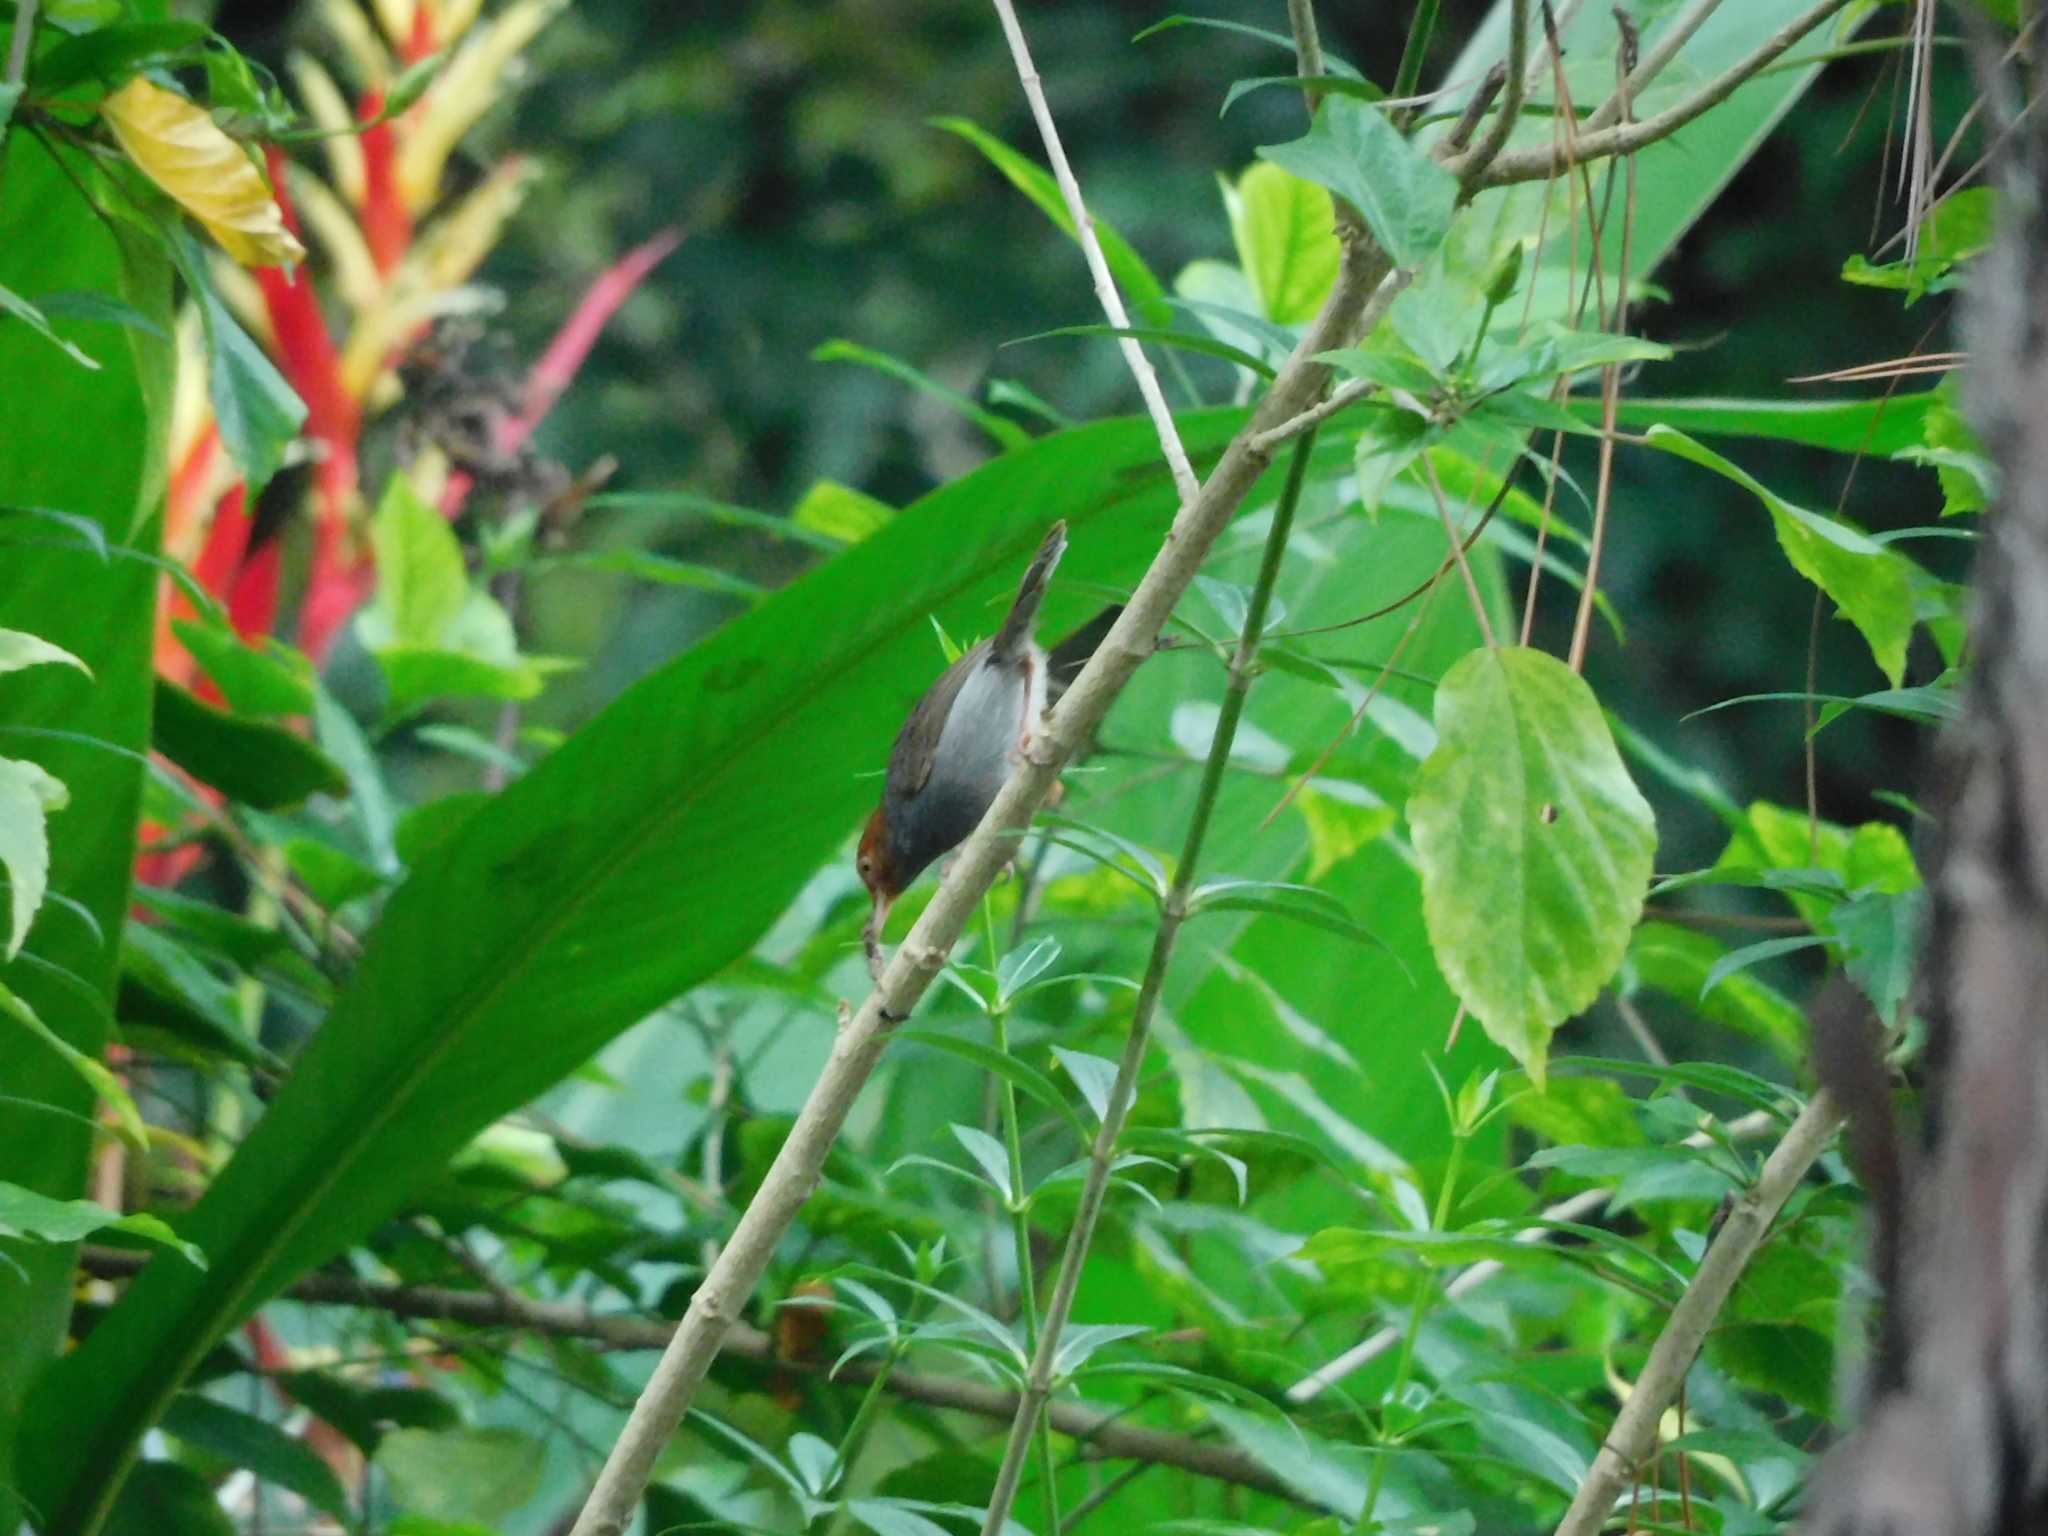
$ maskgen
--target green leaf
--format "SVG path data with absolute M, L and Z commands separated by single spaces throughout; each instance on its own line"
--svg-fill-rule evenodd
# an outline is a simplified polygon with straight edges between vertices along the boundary
M 1902 682 L 1906 649 L 1915 621 L 1911 562 L 1844 522 L 1807 511 L 1785 501 L 1727 459 L 1671 428 L 1651 427 L 1645 442 L 1708 468 L 1750 491 L 1769 509 L 1782 550 L 1800 574 L 1820 587 L 1864 635 L 1878 664 L 1895 689 Z
M 1047 171 L 971 121 L 957 116 L 931 119 L 931 125 L 965 139 L 1070 238 L 1076 238 L 1074 224 L 1055 181 Z M 1136 251 L 1113 226 L 1095 214 L 1092 221 L 1106 261 L 1121 291 L 1150 326 L 1169 326 L 1171 317 L 1164 287 Z
M 61 647 L 89 665 L 96 683 L 88 689 L 66 668 L 34 667 L 3 679 L 8 726 L 65 732 L 62 737 L 8 736 L 4 749 L 35 761 L 87 811 L 69 817 L 51 848 L 50 886 L 78 903 L 97 923 L 40 923 L 29 938 L 38 966 L 14 965 L 7 976 L 12 993 L 65 1041 L 96 1056 L 109 1038 L 117 934 L 129 904 L 148 731 L 152 647 L 160 577 L 156 560 L 171 429 L 171 276 L 163 249 L 102 212 L 122 198 L 94 161 L 75 156 L 61 168 L 38 135 L 9 136 L 0 188 L 0 229 L 33 230 L 34 238 L 0 239 L 0 284 L 27 295 L 89 295 L 148 322 L 135 328 L 102 314 L 72 313 L 59 327 L 102 364 L 97 372 L 82 369 L 22 326 L 0 322 L 0 394 L 7 425 L 0 433 L 0 499 L 8 545 L 0 562 L 0 612 L 6 623 Z M 0 1177 L 57 1199 L 82 1195 L 91 1166 L 93 1089 L 64 1057 L 8 1041 L 0 1125 Z M 67 1249 L 45 1245 L 16 1255 L 28 1278 L 0 1271 L 0 1525 L 12 1530 L 21 1517 L 15 1455 L 26 1385 L 63 1349 L 76 1279 Z
M 401 1429 L 383 1437 L 374 1460 L 389 1480 L 395 1500 L 407 1512 L 438 1520 L 499 1521 L 521 1509 L 540 1490 L 544 1459 L 541 1446 L 524 1432 L 507 1428 L 458 1428 L 445 1430 Z
M 174 1251 L 197 1268 L 205 1268 L 204 1255 L 193 1245 L 183 1241 L 159 1218 L 142 1213 L 122 1215 L 88 1200 L 55 1200 L 10 1183 L 0 1182 L 0 1236 L 29 1238 L 60 1244 L 74 1243 L 95 1232 L 111 1231 Z
M 173 631 L 238 715 L 269 716 L 309 714 L 313 709 L 314 689 L 312 664 L 303 654 L 267 637 L 258 650 L 226 627 L 179 619 L 172 624 Z
M 1642 431 L 1659 426 L 1694 435 L 1773 439 L 1852 454 L 1892 455 L 1919 444 L 1938 392 L 1926 391 L 1872 399 L 1788 401 L 1711 398 L 1673 399 L 1624 397 L 1618 404 L 1617 425 Z M 1603 407 L 1597 398 L 1573 398 L 1564 407 L 1592 427 L 1600 422 Z
M 348 786 L 340 768 L 315 745 L 282 727 L 233 715 L 208 704 L 176 684 L 160 677 L 156 683 L 152 744 L 177 766 L 236 802 L 263 811 L 297 805 L 315 793 L 342 795 Z
M 1826 938 L 1818 935 L 1802 935 L 1762 941 L 1739 948 L 1724 955 L 1709 968 L 1701 986 L 1701 999 L 1712 993 L 1723 980 L 1752 966 L 1781 955 L 1827 944 Z
M 124 931 L 121 948 L 121 975 L 115 1010 L 130 1043 L 136 1043 L 137 1030 L 157 1030 L 189 1049 L 281 1075 L 285 1068 L 275 1055 L 250 1038 L 237 1015 L 231 992 L 175 939 L 158 927 L 130 920 Z
M 237 1528 L 222 1508 L 213 1486 L 191 1469 L 179 1462 L 151 1461 L 138 1468 L 121 1494 L 104 1528 L 104 1536 L 238 1536 Z
M 99 363 L 73 343 L 60 336 L 52 327 L 40 308 L 4 285 L 0 285 L 0 312 L 18 319 L 32 331 L 57 348 L 74 362 L 90 370 L 98 370 Z M 4 121 L 4 114 L 0 114 L 0 121 Z
M 1724 945 L 1709 935 L 1671 923 L 1646 922 L 1638 928 L 1630 944 L 1628 965 L 1635 982 L 1666 994 L 1712 1022 L 1761 1040 L 1789 1064 L 1802 1064 L 1806 1056 L 1806 1022 L 1804 1012 L 1786 996 L 1750 974 L 1725 974 L 1718 985 L 1708 988 L 1708 975 L 1727 953 Z
M 791 521 L 797 526 L 825 536 L 843 544 L 858 544 L 886 526 L 896 515 L 896 509 L 853 488 L 828 480 L 819 480 L 807 491 L 792 513 Z
M 1030 440 L 1030 434 L 1013 421 L 985 409 L 967 397 L 899 359 L 872 348 L 838 338 L 818 346 L 811 354 L 813 361 L 858 363 L 898 379 L 943 402 L 984 429 L 1004 448 L 1019 447 Z
M 1239 261 L 1258 297 L 1264 318 L 1283 325 L 1304 325 L 1316 315 L 1335 282 L 1341 254 L 1336 236 L 1332 198 L 1326 187 L 1293 176 L 1276 164 L 1258 163 L 1247 169 L 1234 186 L 1225 183 L 1224 200 Z
M 205 255 L 192 235 L 179 226 L 167 230 L 167 245 L 198 308 L 206 341 L 208 361 L 208 392 L 223 445 L 242 472 L 252 503 L 280 467 L 286 446 L 295 439 L 306 418 L 306 407 L 261 348 L 247 335 L 213 287 Z
M 35 64 L 35 82 L 39 95 L 55 95 L 90 81 L 109 89 L 147 65 L 189 58 L 215 35 L 207 26 L 191 21 L 137 20 L 105 27 L 52 48 Z
M 1355 206 L 1384 250 L 1402 267 L 1419 266 L 1437 251 L 1448 232 L 1458 196 L 1457 179 L 1395 129 L 1378 109 L 1347 98 L 1327 99 L 1303 139 L 1258 149 L 1258 155 L 1303 179 L 1323 186 Z
M 1350 96 L 1365 102 L 1385 101 L 1386 92 L 1371 82 L 1340 74 L 1318 76 L 1283 75 L 1239 78 L 1231 83 L 1218 115 L 1225 117 L 1238 100 L 1255 90 L 1276 86 L 1317 93 Z
M 10 961 L 18 955 L 46 892 L 50 860 L 45 815 L 63 809 L 68 799 L 66 787 L 35 763 L 0 757 L 0 868 L 4 868 L 8 879 L 11 913 L 5 956 Z
M 1027 342 L 1056 337 L 1103 337 L 1124 338 L 1182 349 L 1227 360 L 1267 380 L 1275 378 L 1275 369 L 1263 359 L 1229 343 L 1188 331 L 1147 328 L 1123 328 L 1102 324 L 1084 324 L 1057 328 L 1019 339 L 1004 345 L 1021 345 Z
M 1887 1025 L 1894 1023 L 1911 992 L 1926 901 L 1925 890 L 1915 889 L 1896 893 L 1876 892 L 1839 903 L 1828 916 L 1828 928 L 1840 942 L 1844 967 L 1853 982 L 1865 992 Z
M 1435 717 L 1440 743 L 1420 770 L 1407 808 L 1423 879 L 1424 910 L 1432 944 L 1446 979 L 1487 1032 L 1541 1082 L 1550 1033 L 1591 1003 L 1621 964 L 1648 885 L 1657 835 L 1651 810 L 1626 772 L 1591 689 L 1561 662 L 1537 650 L 1513 649 L 1473 651 L 1446 674 L 1436 692 Z
M 37 636 L 16 630 L 0 629 L 0 674 L 43 664 L 59 664 L 72 666 L 90 678 L 92 670 L 74 654 Z
M 1148 422 L 1128 419 L 1075 428 L 995 459 L 906 508 L 880 533 L 815 568 L 638 683 L 430 850 L 386 904 L 349 982 L 274 1099 L 184 1221 L 213 1262 L 212 1278 L 193 1283 L 152 1265 L 81 1346 L 43 1373 L 22 1466 L 40 1508 L 81 1511 L 104 1499 L 160 1405 L 221 1332 L 259 1300 L 376 1228 L 477 1132 L 581 1066 L 606 1040 L 745 953 L 873 807 L 874 779 L 906 712 L 934 672 L 929 617 L 959 632 L 991 627 L 1051 518 L 1068 518 L 1071 546 L 1044 611 L 1043 632 L 1064 634 L 1097 611 L 1093 585 L 1131 586 L 1157 548 L 1179 502 Z M 1184 412 L 1178 424 L 1197 463 L 1222 450 L 1245 411 Z M 323 700 L 321 740 L 354 773 L 332 740 Z
M 184 1392 L 174 1399 L 159 1426 L 168 1434 L 235 1467 L 248 1469 L 262 1482 L 298 1495 L 316 1508 L 346 1522 L 351 1518 L 350 1500 L 334 1472 L 308 1445 L 267 1421 L 195 1392 Z
M 30 1033 L 61 1060 L 114 1114 L 121 1135 L 137 1152 L 147 1149 L 147 1129 L 134 1101 L 118 1077 L 100 1061 L 74 1046 L 47 1025 L 24 998 L 4 984 L 0 984 L 0 1015 L 5 1015 Z
M 392 475 L 370 529 L 378 579 L 375 599 L 358 622 L 369 649 L 440 646 L 470 597 L 470 584 L 460 544 L 447 518 L 424 502 L 404 474 Z

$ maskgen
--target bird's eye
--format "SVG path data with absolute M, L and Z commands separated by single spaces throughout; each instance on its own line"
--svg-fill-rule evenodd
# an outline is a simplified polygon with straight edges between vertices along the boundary
M 857 870 L 861 876 L 866 877 L 871 871 L 871 860 L 867 855 L 861 855 L 857 861 Z

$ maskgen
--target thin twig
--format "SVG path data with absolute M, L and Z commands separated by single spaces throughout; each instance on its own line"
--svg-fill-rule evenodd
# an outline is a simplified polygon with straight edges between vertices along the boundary
M 1666 111 L 1630 124 L 1620 124 L 1578 137 L 1575 151 L 1579 160 L 1588 161 L 1635 152 L 1668 137 L 1725 100 L 1750 79 L 1845 7 L 1849 0 L 1823 0 L 1772 35 L 1748 55 Z M 1489 165 L 1477 159 L 1478 151 L 1446 161 L 1447 168 L 1460 175 L 1473 190 L 1550 179 L 1568 170 L 1572 160 L 1555 144 L 1502 153 Z M 1485 165 L 1483 170 L 1468 171 L 1474 164 Z
M 1611 363 L 1602 373 L 1602 435 L 1598 452 L 1598 474 L 1594 520 L 1583 587 L 1569 649 L 1568 664 L 1573 672 L 1582 671 L 1589 643 L 1612 490 L 1612 475 L 1621 368 Z M 1627 191 L 1624 203 L 1614 313 L 1607 318 L 1614 335 L 1627 334 L 1631 247 L 1636 205 L 1636 159 L 1632 153 L 1626 157 Z M 1633 120 L 1628 84 L 1632 71 L 1633 34 L 1624 20 L 1617 89 L 1623 128 Z
M 1661 1417 L 1674 1399 L 1706 1335 L 1748 1263 L 1769 1234 L 1777 1213 L 1831 1141 L 1842 1116 L 1825 1089 L 1814 1095 L 1767 1160 L 1756 1182 L 1738 1201 L 1707 1250 L 1685 1292 L 1674 1308 L 1555 1536 L 1593 1536 L 1604 1526 L 1616 1500 L 1654 1445 Z
M 1132 326 L 1057 131 L 1011 0 L 993 0 L 1023 88 L 1106 316 L 1113 327 L 1126 331 Z M 1193 501 L 1200 487 L 1149 359 L 1138 342 L 1126 335 L 1118 341 L 1155 428 L 1184 506 Z
M 1432 458 L 1427 452 L 1420 457 L 1427 481 L 1440 515 L 1454 561 L 1467 592 L 1470 603 L 1484 642 L 1489 650 L 1498 650 L 1498 645 L 1485 604 L 1465 555 L 1465 548 L 1456 528 Z

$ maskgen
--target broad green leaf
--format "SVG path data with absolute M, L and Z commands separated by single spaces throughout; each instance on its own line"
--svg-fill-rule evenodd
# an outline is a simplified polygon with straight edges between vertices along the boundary
M 173 631 L 238 715 L 268 716 L 310 714 L 313 708 L 314 693 L 311 662 L 302 654 L 269 638 L 259 650 L 225 627 L 183 620 L 173 621 Z
M 296 1494 L 318 1509 L 346 1522 L 351 1516 L 350 1500 L 334 1472 L 307 1444 L 272 1423 L 195 1392 L 185 1392 L 173 1400 L 160 1425 L 165 1432 L 191 1446 L 251 1472 L 267 1485 Z
M 1726 979 L 1762 962 L 1787 954 L 1824 945 L 1828 941 L 1820 935 L 1802 935 L 1761 941 L 1747 945 L 1723 955 L 1709 968 L 1701 986 L 1701 998 L 1707 997 Z
M 1073 222 L 1053 177 L 1039 165 L 968 119 L 957 117 L 932 118 L 932 125 L 965 139 L 1070 238 L 1076 237 Z M 1116 229 L 1097 215 L 1092 219 L 1103 254 L 1120 290 L 1151 326 L 1170 325 L 1171 311 L 1165 301 L 1165 289 L 1143 260 Z
M 476 1133 L 577 1068 L 606 1040 L 743 953 L 861 821 L 900 722 L 935 672 L 929 617 L 960 633 L 992 628 L 1048 520 L 1065 515 L 1072 540 L 1041 629 L 1063 634 L 1096 612 L 1098 584 L 1129 587 L 1157 547 L 1178 503 L 1148 422 L 1127 418 L 1058 434 L 996 459 L 902 511 L 885 530 L 807 574 L 636 685 L 428 852 L 388 902 L 347 987 L 260 1120 L 186 1218 L 185 1231 L 213 1260 L 209 1278 L 193 1283 L 152 1265 L 82 1345 L 45 1374 L 25 1463 L 39 1507 L 82 1513 L 106 1499 L 144 1428 L 215 1338 L 266 1296 L 376 1227 Z M 1184 414 L 1181 429 L 1195 458 L 1216 453 L 1245 417 L 1236 410 Z M 1349 448 L 1337 431 L 1326 464 L 1341 463 Z M 776 815 L 759 816 L 763 793 L 775 796 Z
M 1346 97 L 1328 98 L 1303 139 L 1259 148 L 1258 155 L 1303 179 L 1320 185 L 1354 205 L 1386 252 L 1400 266 L 1419 266 L 1438 250 L 1448 232 L 1458 193 L 1456 179 L 1394 128 L 1379 109 Z
M 50 859 L 45 815 L 63 809 L 69 797 L 64 785 L 33 762 L 0 757 L 0 864 L 7 876 L 11 912 L 4 956 L 10 961 L 18 955 L 46 892 Z
M 460 545 L 447 517 L 426 504 L 403 474 L 392 476 L 371 525 L 371 539 L 378 576 L 376 596 L 357 623 L 370 650 L 404 646 L 428 648 L 440 646 L 470 597 L 470 585 Z
M 464 1428 L 440 1430 L 401 1429 L 383 1437 L 374 1461 L 389 1480 L 394 1500 L 407 1512 L 435 1519 L 495 1522 L 517 1511 L 540 1490 L 544 1458 L 539 1443 L 515 1428 Z
M 56 94 L 91 81 L 110 88 L 145 65 L 187 57 L 214 35 L 209 27 L 190 21 L 135 20 L 108 26 L 55 46 L 36 62 L 35 83 L 39 94 Z
M 163 928 L 131 921 L 124 932 L 121 949 L 122 971 L 115 1007 L 126 1041 L 137 1043 L 150 1032 L 158 1032 L 189 1053 L 231 1060 L 281 1076 L 286 1068 L 278 1058 L 251 1038 L 236 1013 L 230 990 Z
M 1781 548 L 1798 572 L 1821 588 L 1864 635 L 1878 664 L 1895 689 L 1902 683 L 1906 649 L 1915 621 L 1911 562 L 1844 522 L 1802 509 L 1784 500 L 1727 459 L 1673 429 L 1654 425 L 1646 435 L 1646 442 L 1715 471 L 1753 493 L 1770 512 Z
M 18 510 L 5 520 L 10 542 L 0 563 L 0 612 L 5 622 L 78 656 L 93 672 L 89 688 L 67 667 L 35 667 L 0 678 L 6 725 L 66 732 L 63 738 L 7 734 L 0 753 L 32 760 L 69 790 L 75 805 L 51 847 L 50 888 L 79 903 L 95 922 L 44 922 L 30 934 L 29 949 L 44 964 L 10 966 L 6 984 L 60 1038 L 95 1058 L 107 1042 L 116 958 L 112 942 L 128 909 L 150 704 L 151 655 L 159 573 L 153 566 L 171 426 L 171 277 L 161 249 L 132 240 L 79 192 L 114 206 L 120 196 L 93 162 L 74 158 L 67 175 L 34 134 L 9 137 L 0 187 L 0 229 L 34 230 L 34 239 L 0 239 L 0 284 L 30 295 L 90 295 L 147 321 L 137 328 L 103 313 L 45 311 L 56 328 L 102 364 L 86 371 L 21 326 L 0 323 L 0 393 L 8 423 L 0 435 L 0 506 Z M 92 1137 L 93 1090 L 64 1058 L 15 1039 L 5 1047 L 7 1101 L 0 1104 L 0 1178 L 61 1200 L 84 1194 Z M 0 1465 L 0 1529 L 19 1524 L 13 1451 L 26 1384 L 63 1345 L 76 1284 L 68 1248 L 47 1246 L 16 1254 L 28 1278 L 0 1266 Z M 91 451 L 52 451 L 52 445 L 77 444 L 82 423 L 91 423 Z
M 1918 445 L 1935 400 L 1933 388 L 1874 399 L 1657 399 L 1624 395 L 1616 413 L 1616 425 L 1640 431 L 1659 426 L 1700 436 L 1731 436 L 1803 443 L 1810 449 L 1832 449 L 1837 453 L 1868 453 L 1882 457 Z M 1589 426 L 1597 426 L 1602 408 L 1596 398 L 1574 397 L 1564 407 Z
M 1820 928 L 1838 892 L 1852 895 L 1872 891 L 1895 894 L 1920 887 L 1921 877 L 1909 843 L 1897 827 L 1885 822 L 1871 822 L 1852 828 L 1824 820 L 1813 822 L 1804 811 L 1758 801 L 1748 807 L 1713 870 L 1725 874 L 1753 872 L 1761 882 L 1780 890 L 1809 927 Z M 1816 871 L 1836 879 L 1825 884 L 1807 876 Z
M 0 674 L 29 667 L 48 664 L 68 665 L 91 677 L 90 668 L 74 654 L 39 637 L 18 630 L 0 629 Z
M 1444 675 L 1436 694 L 1437 749 L 1423 765 L 1407 808 L 1423 878 L 1425 915 L 1439 964 L 1458 995 L 1490 1035 L 1541 1083 L 1549 1036 L 1558 1025 L 1590 1004 L 1621 964 L 1648 885 L 1657 834 L 1651 810 L 1626 772 L 1591 689 L 1561 662 L 1533 649 L 1475 650 Z
M 0 1236 L 28 1238 L 67 1245 L 95 1232 L 112 1231 L 176 1252 L 194 1266 L 204 1268 L 204 1257 L 195 1247 L 178 1239 L 174 1232 L 159 1218 L 141 1213 L 123 1215 L 88 1200 L 55 1200 L 13 1184 L 0 1182 Z
M 299 804 L 314 793 L 344 794 L 348 784 L 339 767 L 315 745 L 281 726 L 248 719 L 214 707 L 176 684 L 160 677 L 156 682 L 152 744 L 177 766 L 237 802 L 264 811 Z
M 295 438 L 306 419 L 306 407 L 258 344 L 248 336 L 212 284 L 203 252 L 189 234 L 176 228 L 168 232 L 168 247 L 199 311 L 206 342 L 209 397 L 223 444 L 243 475 L 251 500 L 259 495 L 280 466 L 286 446 Z
M 1224 183 L 1224 200 L 1239 261 L 1254 288 L 1265 318 L 1284 325 L 1303 325 L 1314 317 L 1335 282 L 1341 254 L 1335 231 L 1333 204 L 1328 188 L 1287 173 L 1276 164 L 1260 163 L 1249 167 L 1234 185 Z

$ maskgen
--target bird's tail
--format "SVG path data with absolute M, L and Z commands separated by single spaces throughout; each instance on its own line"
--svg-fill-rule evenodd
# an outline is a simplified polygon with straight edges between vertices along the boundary
M 1038 613 L 1067 543 L 1066 523 L 1062 519 L 1051 526 L 1022 580 L 1017 597 L 991 645 L 992 656 L 998 660 L 1010 660 L 1024 653 L 1032 642 Z

